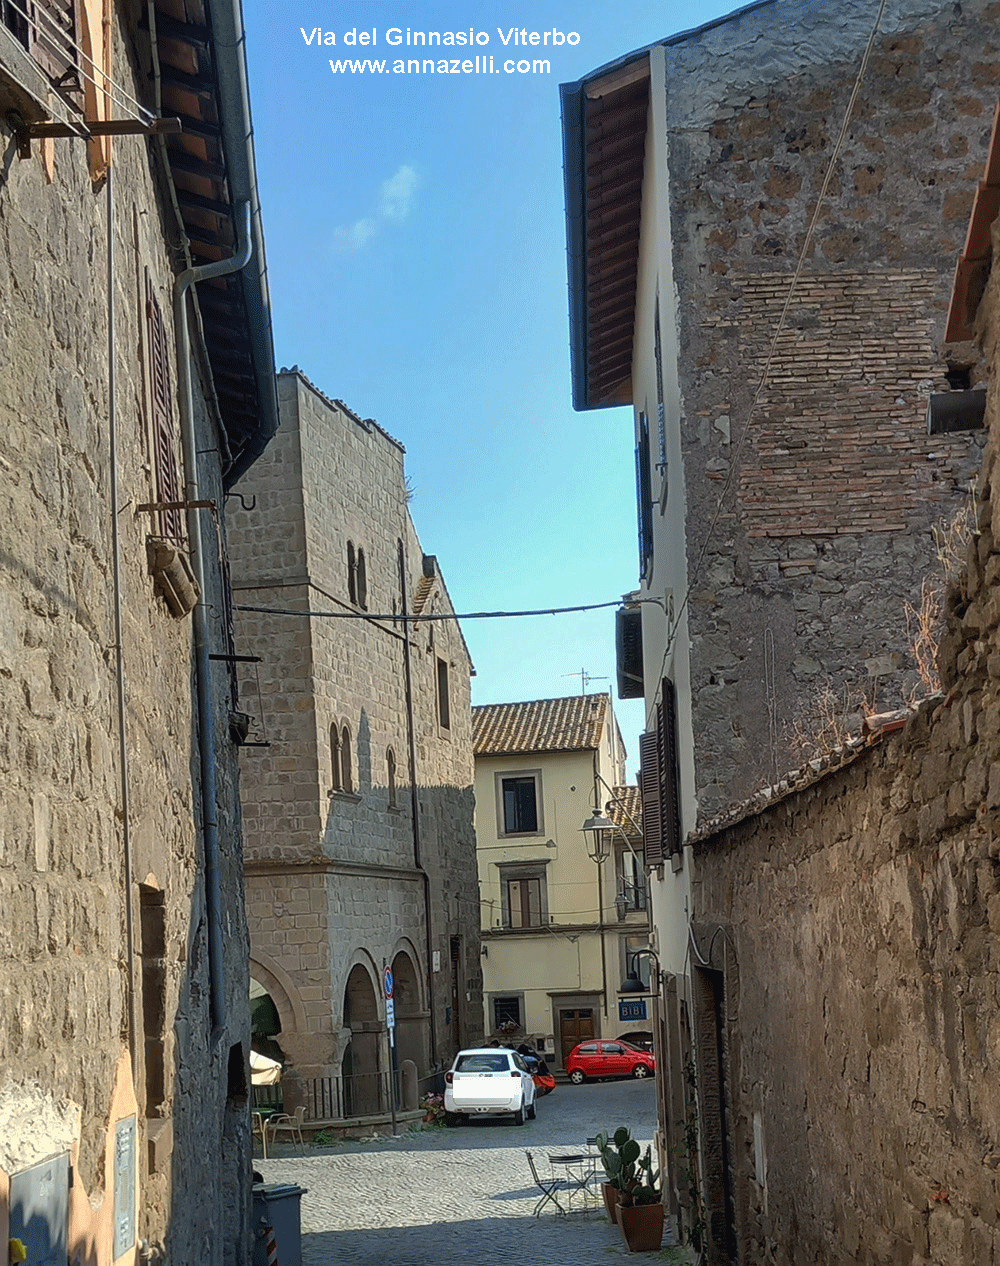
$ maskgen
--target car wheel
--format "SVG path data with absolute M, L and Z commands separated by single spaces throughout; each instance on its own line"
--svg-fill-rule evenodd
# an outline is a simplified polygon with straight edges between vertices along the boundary
M 514 1112 L 513 1117 L 514 1124 L 517 1126 L 523 1126 L 525 1120 L 525 1116 L 523 1108 Z
M 445 1120 L 446 1126 L 453 1128 L 463 1124 L 464 1118 L 462 1114 L 451 1112 L 445 1112 Z
M 637 1064 L 633 1070 L 633 1077 L 636 1079 L 643 1079 L 649 1076 L 649 1067 L 643 1064 Z
M 585 1074 L 578 1068 L 572 1071 L 569 1075 L 570 1081 L 575 1085 L 581 1085 L 585 1080 Z
M 526 1111 L 528 1120 L 534 1120 L 536 1117 L 536 1107 L 534 1101 L 531 1104 L 527 1105 Z

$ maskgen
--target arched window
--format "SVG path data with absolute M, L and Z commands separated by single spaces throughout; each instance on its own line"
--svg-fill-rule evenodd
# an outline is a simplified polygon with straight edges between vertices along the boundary
M 351 754 L 351 738 L 349 728 L 345 725 L 342 729 L 340 747 L 341 769 L 341 785 L 340 789 L 344 792 L 349 793 L 353 792 Z
M 356 579 L 355 584 L 357 605 L 363 609 L 367 610 L 367 583 L 366 564 L 364 550 L 359 547 L 357 551 L 356 568 Z
M 393 749 L 389 747 L 386 754 L 387 773 L 388 803 L 390 807 L 397 807 L 396 763 L 396 758 Z
M 335 723 L 330 728 L 331 769 L 332 787 L 334 791 L 343 790 L 342 778 L 341 749 L 339 726 Z
M 352 603 L 357 603 L 356 574 L 356 561 L 355 548 L 353 542 L 349 540 L 347 544 L 348 574 L 348 589 L 349 597 Z

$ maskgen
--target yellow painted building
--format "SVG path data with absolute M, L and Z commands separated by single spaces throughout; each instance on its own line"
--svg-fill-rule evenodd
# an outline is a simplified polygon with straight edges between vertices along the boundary
M 616 1037 L 651 1033 L 647 999 L 618 997 L 632 951 L 648 944 L 648 918 L 639 803 L 637 788 L 625 786 L 625 751 L 608 693 L 479 707 L 473 709 L 476 780 L 476 823 L 481 909 L 485 1037 L 528 1042 L 543 1050 L 553 1067 L 562 1067 L 573 1045 L 592 1036 Z M 614 825 L 599 836 L 600 850 L 581 827 L 598 812 Z M 640 970 L 648 975 L 648 960 L 643 959 Z

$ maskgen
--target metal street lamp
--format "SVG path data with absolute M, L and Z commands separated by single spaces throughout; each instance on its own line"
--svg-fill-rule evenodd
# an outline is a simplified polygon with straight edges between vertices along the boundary
M 588 854 L 595 863 L 599 864 L 605 861 L 610 855 L 612 834 L 615 829 L 614 823 L 596 811 L 583 825 L 581 830 L 585 835 L 587 842 Z
M 585 837 L 589 856 L 597 865 L 598 889 L 598 931 L 600 939 L 602 996 L 605 1019 L 608 1014 L 608 1000 L 607 971 L 604 930 L 603 865 L 610 855 L 614 824 L 596 810 L 593 815 L 583 824 L 581 830 Z

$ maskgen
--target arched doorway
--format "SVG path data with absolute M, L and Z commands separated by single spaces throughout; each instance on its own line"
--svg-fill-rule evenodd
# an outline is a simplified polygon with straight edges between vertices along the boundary
M 383 1109 L 381 1044 L 383 1029 L 379 1016 L 377 999 L 371 977 L 363 965 L 357 963 L 350 972 L 345 989 L 343 1014 L 345 1027 L 351 1030 L 351 1037 L 343 1055 L 341 1070 L 343 1090 L 344 1115 L 349 1117 L 379 1114 Z
M 282 1031 L 282 1027 L 277 1007 L 271 995 L 263 984 L 251 976 L 250 981 L 251 1037 L 251 1049 L 258 1053 L 285 1064 L 285 1054 L 277 1040 Z
M 408 952 L 400 950 L 391 962 L 394 980 L 395 1028 L 394 1066 L 398 1069 L 404 1060 L 412 1060 L 420 1074 L 426 1072 L 428 1064 L 428 1017 L 422 1006 L 419 982 L 413 960 Z

